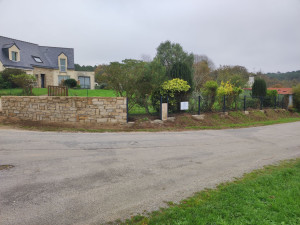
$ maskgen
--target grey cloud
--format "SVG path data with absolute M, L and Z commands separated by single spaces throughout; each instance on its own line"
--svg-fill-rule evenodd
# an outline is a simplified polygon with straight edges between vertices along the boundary
M 75 61 L 81 64 L 98 64 L 121 60 L 127 58 L 139 58 L 143 54 L 155 56 L 157 47 L 162 41 L 170 40 L 181 44 L 186 51 L 198 54 L 206 54 L 218 65 L 244 65 L 250 70 L 261 70 L 265 72 L 300 70 L 300 29 L 298 28 L 300 20 L 300 1 L 296 0 L 225 0 L 213 0 L 209 1 L 189 0 L 182 1 L 162 0 L 147 1 L 143 0 L 104 0 L 100 1 L 92 0 L 83 1 L 79 0 L 49 1 L 27 0 L 0 0 L 1 13 L 0 18 L 1 35 L 45 45 L 75 48 Z M 11 14 L 10 8 L 14 8 L 14 15 Z

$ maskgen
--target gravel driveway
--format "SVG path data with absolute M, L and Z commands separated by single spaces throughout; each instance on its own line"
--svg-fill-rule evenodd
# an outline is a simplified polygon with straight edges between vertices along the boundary
M 99 224 L 114 220 L 127 218 L 137 213 L 141 213 L 145 210 L 152 211 L 164 206 L 167 201 L 175 202 L 192 195 L 195 192 L 208 187 L 212 187 L 221 182 L 230 180 L 252 170 L 284 159 L 300 157 L 300 122 L 252 128 L 182 132 L 144 133 L 73 133 L 39 132 L 0 129 L 0 164 L 13 164 L 14 168 L 0 171 L 0 225 L 8 225 L 81 224 Z

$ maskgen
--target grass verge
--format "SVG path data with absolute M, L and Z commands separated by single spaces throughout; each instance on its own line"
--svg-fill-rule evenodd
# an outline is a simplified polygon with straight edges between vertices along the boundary
M 284 161 L 275 166 L 267 166 L 262 169 L 254 171 L 235 181 L 219 185 L 216 189 L 204 190 L 185 200 L 178 204 L 169 203 L 170 207 L 152 213 L 147 217 L 139 215 L 128 220 L 123 224 L 170 224 L 174 225 L 191 224 L 218 224 L 222 225 L 247 224 L 300 224 L 300 212 L 299 208 L 300 198 L 300 158 L 294 160 Z
M 213 126 L 196 126 L 184 127 L 187 129 L 197 130 L 202 129 L 216 129 L 235 128 L 251 127 L 258 126 L 263 126 L 277 124 L 293 122 L 300 121 L 300 118 L 283 118 L 275 120 L 259 121 L 254 121 L 245 123 L 235 124 L 228 124 Z

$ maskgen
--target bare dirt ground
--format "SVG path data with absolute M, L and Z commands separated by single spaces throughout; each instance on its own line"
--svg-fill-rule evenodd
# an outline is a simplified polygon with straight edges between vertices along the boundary
M 300 157 L 300 122 L 260 127 L 237 129 L 178 132 L 100 133 L 87 133 L 43 132 L 0 129 L 0 165 L 14 165 L 11 169 L 0 170 L 0 225 L 85 224 L 99 224 L 118 219 L 124 219 L 136 214 L 159 209 L 169 201 L 175 202 L 187 197 L 200 190 L 213 187 L 218 184 L 241 176 L 246 172 L 286 159 Z
M 113 124 L 92 124 L 72 123 L 68 124 L 64 123 L 47 123 L 38 121 L 20 120 L 16 118 L 7 118 L 0 115 L 0 129 L 7 128 L 34 130 L 49 131 L 66 131 L 71 132 L 75 131 L 86 132 L 111 132 L 115 131 L 117 132 L 124 131 L 128 132 L 133 131 L 179 131 L 188 130 L 192 127 L 198 129 L 207 129 L 211 128 L 213 129 L 230 127 L 229 124 L 247 124 L 244 126 L 255 126 L 250 124 L 253 122 L 277 120 L 288 118 L 300 118 L 300 114 L 278 109 L 277 110 L 271 109 L 266 109 L 263 113 L 258 110 L 252 110 L 247 116 L 241 111 L 230 112 L 225 115 L 222 113 L 205 113 L 205 120 L 198 120 L 192 117 L 192 114 L 186 113 L 181 113 L 172 115 L 175 120 L 170 120 L 160 123 L 159 121 L 155 122 L 158 118 L 157 116 L 141 115 L 130 116 L 130 121 L 135 123 Z

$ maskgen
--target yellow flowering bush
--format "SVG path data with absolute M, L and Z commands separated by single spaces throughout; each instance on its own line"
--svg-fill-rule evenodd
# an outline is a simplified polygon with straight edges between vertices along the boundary
M 168 95 L 169 109 L 171 112 L 179 111 L 179 105 L 182 100 L 183 100 L 187 93 L 190 89 L 191 88 L 187 81 L 177 78 L 174 79 L 166 81 L 162 84 L 161 89 L 157 92 L 154 93 L 151 97 L 152 104 L 154 108 L 158 111 L 160 106 L 160 96 L 164 97 L 163 98 L 163 101 L 166 102 L 166 99 Z
M 217 93 L 218 101 L 220 106 L 224 104 L 223 102 L 224 100 L 224 96 L 226 96 L 226 103 L 227 107 L 233 107 L 237 108 L 237 103 L 239 96 L 242 92 L 243 91 L 240 87 L 236 87 L 228 81 L 225 83 L 224 84 L 223 80 L 218 88 Z
M 220 85 L 217 90 L 217 95 L 220 96 L 225 96 L 223 95 L 227 96 L 232 94 L 233 92 L 233 88 L 234 86 L 228 81 L 225 83 L 222 81 Z
M 174 97 L 176 93 L 182 92 L 186 92 L 191 88 L 190 85 L 188 85 L 187 81 L 177 78 L 173 79 L 168 81 L 166 81 L 162 84 L 162 88 L 161 93 L 163 95 L 169 95 L 170 97 Z

